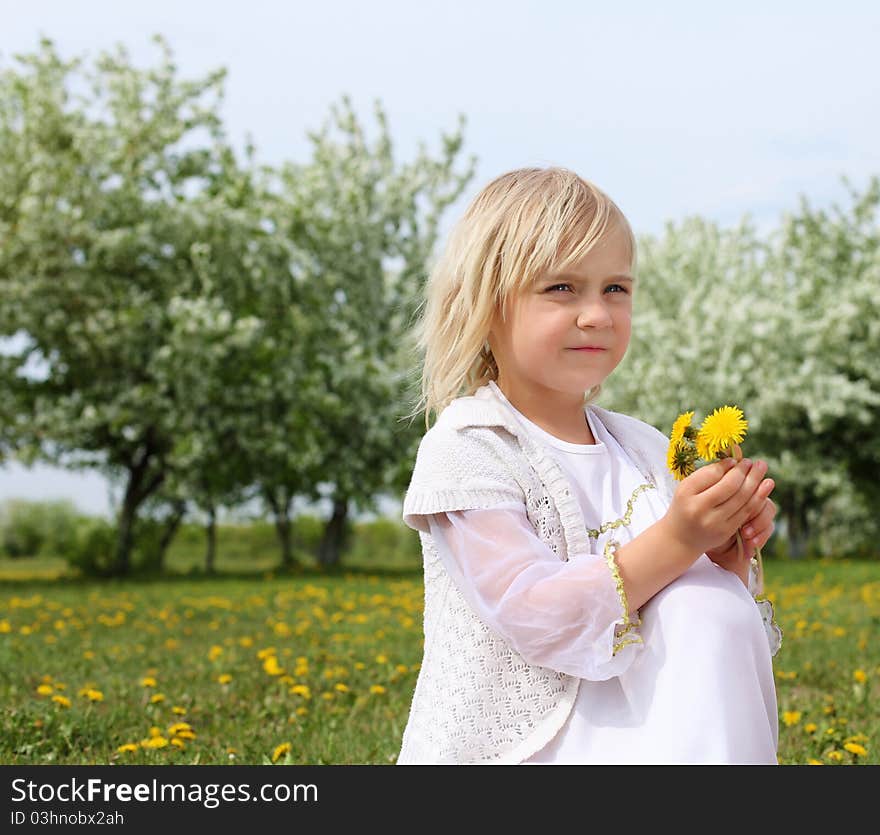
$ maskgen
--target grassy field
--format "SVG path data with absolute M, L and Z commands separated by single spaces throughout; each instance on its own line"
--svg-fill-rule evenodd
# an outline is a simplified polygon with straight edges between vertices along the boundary
M 65 579 L 54 560 L 0 561 L 0 762 L 7 764 L 217 763 L 388 764 L 395 761 L 421 659 L 422 591 L 420 566 L 411 564 L 380 570 L 357 565 L 332 577 L 307 569 L 288 577 L 263 572 L 228 572 L 216 578 L 180 575 L 161 580 L 103 582 Z M 779 761 L 784 764 L 879 764 L 880 716 L 874 709 L 880 676 L 880 563 L 823 562 L 766 562 L 768 592 L 786 636 L 774 662 L 780 713 Z

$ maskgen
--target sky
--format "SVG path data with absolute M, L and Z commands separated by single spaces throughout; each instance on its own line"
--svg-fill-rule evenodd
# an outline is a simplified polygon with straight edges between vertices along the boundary
M 477 155 L 477 174 L 444 218 L 440 240 L 482 185 L 507 170 L 528 165 L 561 165 L 573 169 L 608 192 L 627 216 L 636 234 L 661 234 L 665 224 L 698 214 L 730 227 L 748 215 L 759 229 L 769 229 L 803 197 L 816 207 L 848 202 L 843 175 L 860 191 L 880 169 L 880 5 L 869 2 L 632 2 L 624 3 L 494 0 L 395 2 L 391 0 L 301 2 L 162 0 L 140 3 L 0 0 L 0 69 L 12 67 L 15 53 L 35 51 L 41 36 L 51 37 L 64 57 L 93 57 L 121 42 L 139 66 L 157 62 L 160 53 L 149 37 L 156 32 L 168 40 L 183 78 L 200 77 L 219 66 L 228 68 L 222 113 L 230 137 L 239 148 L 250 135 L 263 162 L 307 161 L 312 147 L 306 132 L 319 129 L 343 94 L 348 94 L 369 139 L 377 134 L 372 105 L 377 98 L 385 109 L 398 160 L 411 160 L 420 141 L 439 153 L 441 133 L 454 131 L 460 113 L 465 116 L 463 157 Z M 69 498 L 86 513 L 110 513 L 109 486 L 98 473 L 72 473 L 40 466 L 28 470 L 12 462 L 0 470 L 0 497 Z M 388 501 L 384 512 L 396 513 L 400 502 Z

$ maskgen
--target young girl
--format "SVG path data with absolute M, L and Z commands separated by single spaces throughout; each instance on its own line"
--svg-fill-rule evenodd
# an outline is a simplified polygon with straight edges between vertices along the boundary
M 423 352 L 422 401 L 440 416 L 422 438 L 403 510 L 404 522 L 419 532 L 425 565 L 424 653 L 397 764 L 777 763 L 778 724 L 772 661 L 782 639 L 768 600 L 760 600 L 753 553 L 769 539 L 776 510 L 764 461 L 714 462 L 676 484 L 665 465 L 669 438 L 649 424 L 593 404 L 603 381 L 621 361 L 629 344 L 634 291 L 635 240 L 619 208 L 597 187 L 564 168 L 514 170 L 490 182 L 466 209 L 428 283 L 426 310 L 416 329 Z M 746 556 L 738 561 L 735 533 L 743 528 Z

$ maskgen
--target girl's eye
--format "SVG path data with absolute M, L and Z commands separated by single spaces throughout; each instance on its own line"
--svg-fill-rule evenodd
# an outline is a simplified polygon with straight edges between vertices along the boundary
M 571 285 L 566 283 L 560 283 L 562 284 L 553 285 L 548 288 L 548 292 L 553 291 L 557 288 L 562 287 L 571 287 Z M 624 293 L 629 293 L 622 285 L 618 284 L 611 284 L 607 289 L 614 287 L 616 287 Z

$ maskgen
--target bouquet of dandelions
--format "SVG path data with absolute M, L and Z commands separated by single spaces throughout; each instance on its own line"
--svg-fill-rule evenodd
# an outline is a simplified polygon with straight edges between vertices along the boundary
M 694 412 L 690 411 L 680 414 L 672 426 L 666 464 L 676 480 L 682 480 L 694 472 L 698 458 L 708 463 L 730 457 L 740 461 L 743 456 L 739 445 L 745 436 L 748 425 L 741 410 L 735 406 L 724 406 L 716 409 L 706 417 L 699 429 L 695 429 L 691 424 Z M 763 589 L 763 567 L 761 549 L 756 547 L 757 571 L 757 583 L 759 594 Z M 741 532 L 737 530 L 736 535 L 739 558 L 743 556 L 743 542 Z

